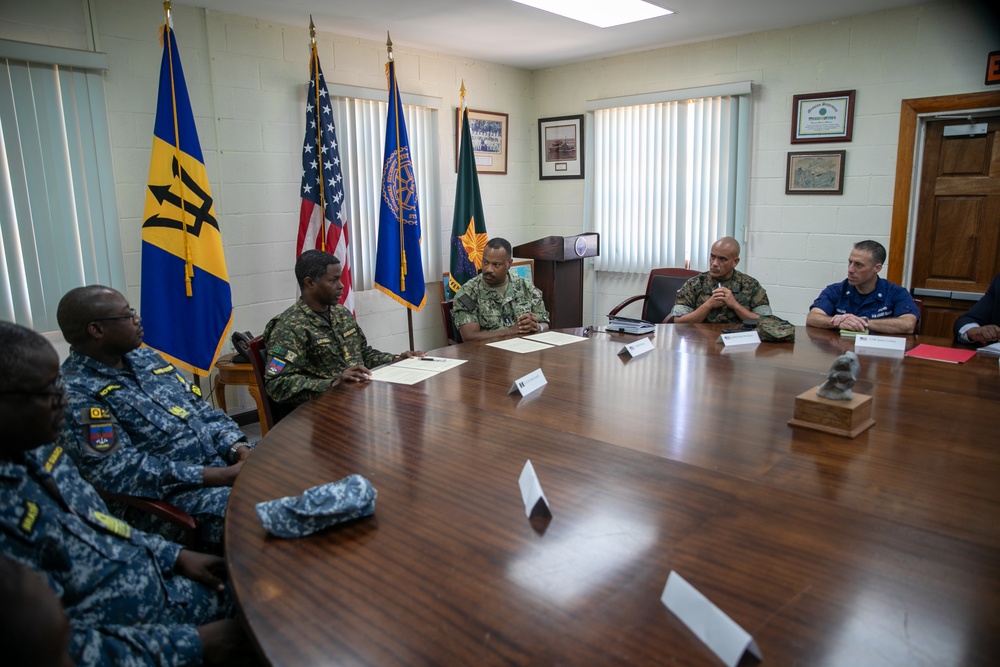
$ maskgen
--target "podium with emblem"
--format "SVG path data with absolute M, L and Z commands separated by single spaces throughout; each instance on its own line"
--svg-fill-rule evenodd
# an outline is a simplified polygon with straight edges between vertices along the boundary
M 580 327 L 583 322 L 583 259 L 600 255 L 599 233 L 586 233 L 570 237 L 550 236 L 514 247 L 512 252 L 516 258 L 534 259 L 534 283 L 542 293 L 545 305 L 550 314 L 550 326 L 554 329 Z

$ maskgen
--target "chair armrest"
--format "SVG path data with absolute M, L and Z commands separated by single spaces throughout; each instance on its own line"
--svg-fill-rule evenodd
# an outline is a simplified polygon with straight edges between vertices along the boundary
M 627 306 L 637 301 L 645 300 L 648 296 L 644 294 L 642 295 L 636 295 L 628 298 L 614 307 L 608 314 L 609 318 L 615 316 L 623 309 Z
M 149 513 L 189 533 L 197 531 L 199 525 L 197 520 L 189 514 L 165 501 L 134 496 L 117 494 L 98 489 L 99 494 L 105 501 L 113 500 Z

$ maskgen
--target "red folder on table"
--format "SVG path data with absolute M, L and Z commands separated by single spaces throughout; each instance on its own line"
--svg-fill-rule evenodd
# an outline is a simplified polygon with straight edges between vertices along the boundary
M 976 355 L 976 351 L 974 350 L 951 348 L 926 344 L 920 344 L 905 353 L 905 356 L 942 361 L 950 363 L 964 363 Z

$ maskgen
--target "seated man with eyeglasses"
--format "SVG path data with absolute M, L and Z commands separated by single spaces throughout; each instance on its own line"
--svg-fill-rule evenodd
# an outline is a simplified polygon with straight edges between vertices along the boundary
M 72 350 L 63 365 L 68 405 L 67 426 L 60 442 L 77 463 L 83 476 L 95 486 L 112 493 L 164 500 L 194 516 L 201 525 L 201 540 L 212 548 L 221 550 L 225 511 L 233 483 L 252 447 L 232 418 L 202 400 L 200 389 L 186 380 L 175 367 L 150 348 L 142 348 L 143 329 L 140 318 L 121 293 L 104 286 L 86 286 L 69 291 L 60 301 L 57 312 L 58 325 Z M 159 520 L 141 511 L 110 504 L 129 524 L 176 539 L 177 535 Z
M 63 394 L 57 353 L 43 336 L 20 325 L 0 321 L 0 420 L 4 425 L 4 436 L 0 441 L 0 554 L 46 575 L 49 590 L 39 581 L 24 580 L 33 574 L 7 565 L 4 577 L 16 576 L 36 599 L 36 610 L 19 603 L 7 581 L 2 603 L 23 618 L 21 625 L 33 632 L 13 636 L 21 648 L 34 646 L 35 651 L 21 663 L 17 651 L 2 653 L 5 664 L 46 665 L 46 656 L 80 665 L 208 665 L 253 664 L 252 649 L 233 614 L 232 603 L 220 578 L 226 567 L 221 557 L 193 551 L 136 529 L 112 516 L 92 486 L 83 480 L 62 446 L 53 443 L 63 430 L 66 401 Z M 57 603 L 38 598 L 55 592 L 69 621 L 69 637 Z M 48 650 L 39 652 L 38 642 L 43 642 Z

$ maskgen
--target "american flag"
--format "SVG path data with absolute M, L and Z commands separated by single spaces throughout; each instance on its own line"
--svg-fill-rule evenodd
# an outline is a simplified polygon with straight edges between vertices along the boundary
M 333 109 L 320 65 L 315 43 L 313 44 L 309 88 L 306 106 L 306 124 L 303 148 L 303 171 L 301 189 L 302 198 L 296 257 L 309 248 L 324 249 L 337 257 L 341 262 L 343 271 L 341 278 L 344 288 L 339 302 L 354 313 L 354 304 L 348 243 L 348 224 L 343 177 L 333 115 Z M 323 207 L 321 201 L 325 203 L 326 237 L 324 248 L 322 231 Z

